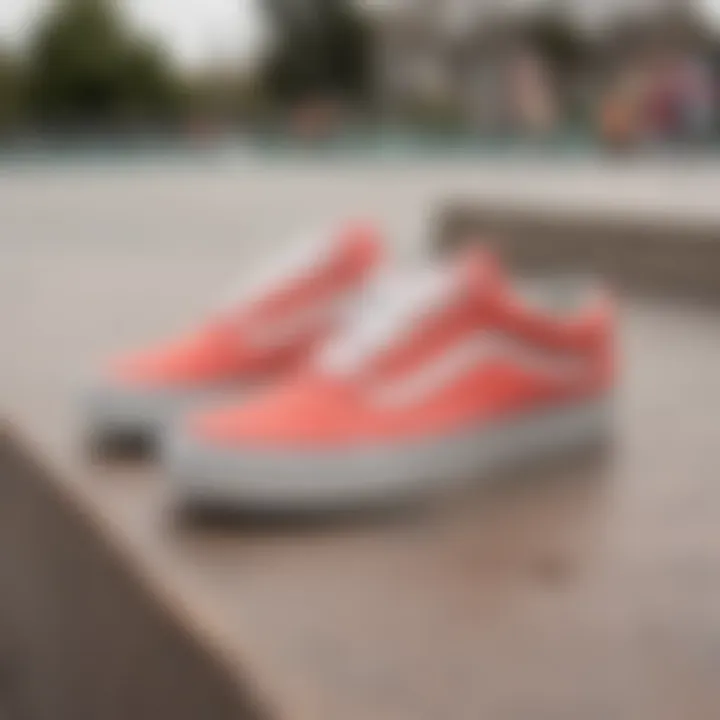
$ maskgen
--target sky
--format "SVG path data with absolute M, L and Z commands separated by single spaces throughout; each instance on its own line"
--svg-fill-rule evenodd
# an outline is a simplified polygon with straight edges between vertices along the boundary
M 187 64 L 196 64 L 208 59 L 236 58 L 251 59 L 257 49 L 262 35 L 260 18 L 256 3 L 263 0 L 125 0 L 138 22 L 163 36 L 176 56 Z
M 263 0 L 116 0 L 126 6 L 132 18 L 141 26 L 157 35 L 183 65 L 194 66 L 209 60 L 236 58 L 249 61 L 256 53 L 262 42 L 262 26 L 257 4 Z M 0 41 L 16 45 L 21 44 L 33 19 L 39 15 L 54 0 L 0 0 Z
M 250 62 L 262 45 L 263 37 L 262 26 L 258 5 L 263 0 L 115 0 L 126 5 L 128 10 L 137 23 L 159 36 L 179 62 L 186 66 L 196 66 L 208 61 L 227 60 L 231 59 Z M 51 0 L 0 0 L 0 41 L 20 45 L 30 23 Z M 720 0 L 702 0 L 710 12 L 720 20 Z

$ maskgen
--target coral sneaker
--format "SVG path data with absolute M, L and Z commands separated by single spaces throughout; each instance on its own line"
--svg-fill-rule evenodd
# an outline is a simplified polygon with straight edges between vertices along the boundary
M 613 309 L 603 289 L 571 280 L 512 290 L 495 261 L 474 249 L 445 265 L 379 279 L 371 288 L 354 321 L 317 354 L 309 368 L 243 404 L 196 414 L 185 420 L 169 440 L 168 455 L 170 477 L 181 502 L 275 510 L 317 509 L 405 499 L 454 480 L 480 476 L 517 459 L 597 440 L 608 425 L 609 392 L 613 384 Z
M 84 410 L 93 442 L 130 437 L 150 440 L 182 411 L 195 403 L 242 390 L 293 369 L 336 325 L 380 261 L 381 245 L 377 232 L 369 227 L 357 225 L 295 247 L 273 267 L 201 327 L 178 339 L 115 359 L 105 369 L 101 382 L 89 392 Z

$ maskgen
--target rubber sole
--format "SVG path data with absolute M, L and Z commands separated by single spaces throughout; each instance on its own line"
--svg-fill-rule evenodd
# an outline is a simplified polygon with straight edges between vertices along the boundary
M 309 451 L 272 451 L 247 447 L 230 449 L 210 446 L 177 432 L 168 435 L 164 453 L 172 493 L 182 506 L 224 509 L 283 511 L 334 509 L 402 502 L 456 484 L 490 480 L 495 472 L 548 456 L 565 453 L 606 440 L 610 434 L 612 410 L 611 400 L 604 398 L 559 408 L 425 442 L 375 446 L 321 453 Z
M 158 390 L 106 384 L 99 384 L 85 392 L 82 401 L 83 418 L 89 449 L 95 451 L 111 448 L 140 445 L 149 448 L 159 447 L 169 428 L 187 411 L 244 396 L 246 389 L 226 385 L 183 390 Z

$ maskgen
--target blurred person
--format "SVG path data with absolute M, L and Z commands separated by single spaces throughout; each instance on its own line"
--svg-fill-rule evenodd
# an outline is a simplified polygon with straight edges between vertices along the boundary
M 680 121 L 680 115 L 678 105 L 677 78 L 672 58 L 664 57 L 655 64 L 652 71 L 647 95 L 646 118 L 648 137 L 651 141 L 660 142 L 667 141 L 676 135 Z
M 628 72 L 622 74 L 618 80 L 612 84 L 600 101 L 599 120 L 599 129 L 601 138 L 607 147 L 616 151 L 626 151 L 637 146 L 643 135 L 642 110 L 644 95 L 644 84 L 641 77 L 638 73 Z
M 296 104 L 290 113 L 290 127 L 293 135 L 301 140 L 310 141 L 319 141 L 329 139 L 342 129 L 344 122 L 344 116 L 343 109 L 339 103 L 331 98 L 317 97 L 312 97 Z
M 699 55 L 688 55 L 680 64 L 680 90 L 682 97 L 682 115 L 685 134 L 692 141 L 707 139 L 714 125 L 715 119 L 715 101 L 713 72 L 707 60 Z
M 555 130 L 559 119 L 558 109 L 551 76 L 548 66 L 539 54 L 531 50 L 525 49 L 514 58 L 510 67 L 511 101 L 514 108 L 515 121 L 523 133 L 533 136 L 547 136 Z

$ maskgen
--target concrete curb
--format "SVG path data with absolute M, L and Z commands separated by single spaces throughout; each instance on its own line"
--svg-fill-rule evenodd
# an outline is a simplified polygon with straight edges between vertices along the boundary
M 500 207 L 480 202 L 449 202 L 440 215 L 439 248 L 445 251 L 474 238 L 483 238 L 518 268 L 530 270 L 557 270 L 568 269 L 601 274 L 621 289 L 637 293 L 720 302 L 720 224 L 696 223 L 670 218 L 648 218 L 629 215 L 557 210 L 518 209 L 510 206 Z
M 0 428 L 0 588 L 0 692 L 10 717 L 54 720 L 143 719 L 196 720 L 200 718 L 256 720 L 265 717 L 248 689 L 242 687 L 212 652 L 185 628 L 174 613 L 145 587 L 114 547 L 104 540 L 94 523 L 62 490 L 62 486 L 7 429 Z

